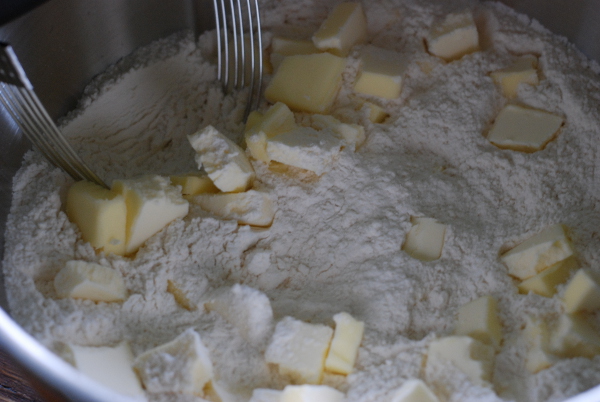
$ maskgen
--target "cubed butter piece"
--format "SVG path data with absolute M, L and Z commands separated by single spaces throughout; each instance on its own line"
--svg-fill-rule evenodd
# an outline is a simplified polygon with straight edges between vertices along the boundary
M 557 326 L 552 333 L 551 338 L 551 351 L 559 356 L 568 358 L 575 357 L 586 357 L 590 358 L 596 355 L 600 354 L 600 335 L 596 329 L 590 325 L 587 318 L 583 316 L 568 314 L 563 314 L 560 318 Z
M 97 347 L 81 346 L 69 344 L 65 345 L 66 352 L 69 354 L 69 358 L 76 368 L 92 379 L 121 394 L 133 397 L 143 398 L 144 393 L 139 380 L 132 368 L 133 356 L 128 343 L 124 341 L 113 347 L 103 346 Z
M 70 220 L 77 225 L 81 232 L 83 240 L 88 242 L 96 249 L 102 250 L 106 253 L 113 253 L 119 255 L 125 254 L 126 246 L 126 221 L 127 209 L 124 197 L 116 192 L 106 189 L 94 183 L 86 181 L 81 181 L 72 185 L 69 190 L 66 203 L 66 213 Z
M 362 340 L 364 329 L 364 323 L 356 320 L 348 313 L 343 312 L 335 315 L 333 318 L 336 324 L 333 339 L 331 343 L 325 363 L 325 369 L 334 373 L 346 375 L 351 373 L 354 367 L 358 352 L 358 349 Z
M 346 60 L 328 53 L 288 56 L 282 62 L 265 91 L 265 98 L 269 101 L 274 103 L 280 101 L 286 104 L 291 108 L 295 110 L 313 113 L 327 113 L 333 104 L 342 83 L 342 74 L 345 68 Z
M 501 255 L 501 259 L 508 268 L 509 274 L 522 280 L 530 278 L 557 263 L 566 259 L 574 254 L 574 250 L 572 245 L 565 232 L 565 227 L 561 224 L 555 224 L 546 228 L 539 233 L 529 238 L 507 252 Z
M 598 279 L 592 272 L 587 269 L 580 269 L 568 283 L 563 296 L 564 305 L 566 313 L 573 313 L 581 311 L 594 311 L 600 308 L 600 287 Z
M 244 151 L 236 144 L 225 136 L 212 126 L 210 125 L 187 137 L 197 154 L 195 158 L 199 168 L 204 168 L 204 169 L 217 188 L 224 192 L 242 192 L 250 188 L 255 177 L 255 172 Z
M 471 12 L 467 11 L 460 13 L 447 15 L 444 21 L 432 28 L 427 39 L 427 48 L 430 53 L 447 61 L 450 61 L 458 59 L 465 55 L 479 50 L 479 38 L 477 29 Z
M 317 130 L 330 129 L 334 134 L 340 138 L 353 150 L 363 144 L 366 138 L 364 127 L 357 124 L 351 124 L 343 123 L 332 116 L 316 114 L 311 116 L 311 126 Z
M 59 297 L 64 298 L 66 297 L 108 302 L 123 301 L 127 296 L 127 292 L 124 281 L 120 273 L 114 269 L 90 262 L 73 260 L 67 262 L 54 278 L 54 287 Z
M 171 341 L 143 353 L 136 357 L 133 366 L 140 377 L 145 387 L 149 392 L 162 393 L 176 393 L 202 395 L 204 387 L 213 377 L 213 367 L 208 350 L 202 342 L 197 332 L 190 327 Z
M 391 402 L 440 402 L 437 397 L 421 379 L 410 379 L 403 384 L 392 396 Z
M 572 272 L 577 268 L 578 264 L 576 258 L 572 256 L 564 260 L 554 264 L 536 275 L 525 280 L 518 285 L 519 292 L 522 294 L 527 294 L 530 292 L 546 297 L 552 297 L 556 292 L 557 285 L 564 283 L 570 276 Z
M 253 390 L 252 396 L 248 402 L 281 402 L 281 399 L 283 391 L 270 389 L 258 388 Z
M 442 253 L 446 229 L 446 225 L 439 223 L 434 218 L 418 217 L 411 217 L 412 226 L 407 235 L 402 249 L 412 257 L 424 261 L 432 261 L 440 258 Z
M 500 148 L 524 152 L 534 152 L 543 149 L 554 137 L 564 122 L 563 118 L 545 111 L 528 108 L 512 104 L 505 106 L 496 118 L 489 132 L 487 137 L 490 142 Z
M 469 377 L 471 381 L 475 384 L 487 386 L 491 380 L 493 365 L 494 354 L 495 354 L 493 347 L 486 345 L 475 339 L 468 336 L 451 336 L 432 341 L 428 349 L 427 364 L 437 364 L 447 362 L 451 363 Z
M 208 194 L 198 195 L 191 198 L 191 202 L 199 206 L 203 209 L 216 215 L 224 219 L 231 219 L 236 220 L 240 224 L 265 227 L 270 226 L 273 220 L 275 213 L 275 206 L 273 201 L 269 194 L 261 191 L 251 190 L 241 193 L 230 193 Z
M 174 176 L 170 176 L 171 183 L 174 185 L 178 185 L 182 187 L 182 195 L 186 196 L 193 195 L 209 193 L 209 194 L 218 193 L 219 190 L 208 176 L 197 174 L 188 174 L 190 175 Z
M 281 374 L 290 376 L 292 380 L 299 384 L 319 384 L 322 380 L 326 356 L 333 334 L 333 330 L 327 326 L 323 325 L 306 323 L 291 317 L 284 317 L 276 326 L 273 336 L 265 354 L 266 361 L 277 365 Z
M 331 130 L 324 130 L 318 131 L 310 127 L 300 127 L 296 129 L 276 136 L 270 139 L 267 143 L 267 152 L 271 160 L 295 167 L 312 171 L 318 175 L 321 175 L 329 169 L 334 159 L 339 153 L 341 146 L 340 140 L 334 136 Z
M 365 102 L 365 107 L 367 108 L 369 120 L 373 123 L 382 123 L 389 115 L 383 108 L 373 103 L 369 102 Z
M 149 238 L 158 232 L 175 219 L 182 218 L 187 215 L 189 208 L 189 203 L 184 199 L 176 187 L 172 186 L 169 179 L 161 176 L 145 176 L 130 180 L 118 180 L 113 183 L 112 189 L 124 197 L 127 208 L 126 231 L 126 254 L 133 253 Z
M 523 333 L 527 344 L 526 367 L 530 373 L 536 373 L 553 365 L 559 359 L 549 352 L 549 347 L 550 335 L 546 324 L 543 320 L 527 317 L 526 326 Z
M 264 114 L 256 110 L 252 110 L 254 111 L 250 112 L 247 118 L 244 131 L 246 132 L 250 130 L 263 120 Z
M 267 140 L 277 135 L 293 130 L 296 126 L 294 115 L 288 107 L 288 106 L 281 102 L 277 102 L 259 119 L 257 118 L 250 129 L 246 130 L 245 135 L 245 140 L 249 151 L 253 158 L 268 163 L 270 159 L 267 152 Z
M 346 57 L 354 45 L 366 42 L 367 38 L 367 24 L 366 17 L 360 3 L 356 2 L 345 2 L 337 5 L 331 12 L 327 18 L 313 36 L 313 41 L 316 47 L 321 50 L 328 51 L 336 55 Z
M 497 302 L 492 296 L 483 296 L 468 303 L 460 307 L 458 313 L 458 323 L 455 333 L 458 335 L 466 335 L 474 338 L 485 344 L 493 347 L 498 351 L 502 338 L 502 330 L 500 322 L 497 315 Z
M 281 402 L 342 402 L 344 398 L 344 394 L 335 389 L 325 385 L 287 385 L 284 389 L 281 396 Z
M 379 97 L 387 99 L 394 99 L 399 97 L 402 87 L 403 78 L 406 68 L 406 64 L 398 53 L 372 46 L 367 46 L 361 49 L 360 56 L 361 65 L 358 77 L 354 85 L 354 91 L 361 94 Z
M 490 75 L 493 80 L 501 89 L 504 96 L 508 98 L 513 98 L 517 96 L 518 87 L 522 83 L 533 85 L 537 85 L 539 82 L 537 67 L 538 60 L 536 56 L 532 55 L 525 55 L 516 59 L 514 63 L 508 68 L 493 72 Z
M 303 55 L 319 53 L 320 51 L 311 40 L 286 38 L 280 36 L 276 36 L 272 38 L 270 60 L 274 69 L 278 68 L 285 57 L 295 55 Z

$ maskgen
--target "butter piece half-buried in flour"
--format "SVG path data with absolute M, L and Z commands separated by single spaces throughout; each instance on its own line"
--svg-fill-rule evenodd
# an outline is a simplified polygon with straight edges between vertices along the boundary
M 537 68 L 538 60 L 536 56 L 532 55 L 525 55 L 518 58 L 507 68 L 490 73 L 490 76 L 500 88 L 504 96 L 508 98 L 513 98 L 517 96 L 519 86 L 522 84 L 539 85 L 539 78 Z
M 65 266 L 60 270 L 53 281 L 56 292 L 59 297 L 66 297 L 108 302 L 124 301 L 127 297 L 127 290 L 123 278 L 119 272 L 114 269 L 90 262 L 73 260 L 67 262 Z
M 440 402 L 437 397 L 421 379 L 410 379 L 403 384 L 392 396 L 391 402 Z
M 402 249 L 412 257 L 424 261 L 432 261 L 440 258 L 443 249 L 446 230 L 446 225 L 439 223 L 434 218 L 420 217 L 411 217 L 412 227 L 407 234 Z
M 327 18 L 313 36 L 313 42 L 318 49 L 330 52 L 338 56 L 347 56 L 353 46 L 357 44 L 365 42 L 367 38 L 367 23 L 365 15 L 360 2 L 345 2 L 337 5 L 331 12 Z
M 272 106 L 262 115 L 251 113 L 252 121 L 248 119 L 245 135 L 246 144 L 251 156 L 255 159 L 268 163 L 270 159 L 267 152 L 267 140 L 277 135 L 293 130 L 296 126 L 295 118 L 288 106 L 281 102 L 277 102 Z
M 333 318 L 336 324 L 332 341 L 327 356 L 325 363 L 325 369 L 331 372 L 346 375 L 351 373 L 354 367 L 358 352 L 359 347 L 362 340 L 364 329 L 364 323 L 355 319 L 348 313 L 343 312 L 335 315 Z
M 573 313 L 583 311 L 591 312 L 600 308 L 600 281 L 596 274 L 588 269 L 579 269 L 567 285 L 563 297 L 564 306 L 567 313 Z
M 287 385 L 282 392 L 280 402 L 342 402 L 344 398 L 344 394 L 334 388 L 324 385 L 311 385 L 306 384 L 302 385 Z
M 447 15 L 444 21 L 434 26 L 429 33 L 427 40 L 427 48 L 430 53 L 448 61 L 456 60 L 465 55 L 479 50 L 479 36 L 471 11 L 461 12 Z
M 458 321 L 455 333 L 458 335 L 467 335 L 478 340 L 487 345 L 493 346 L 497 350 L 499 350 L 502 337 L 501 325 L 497 315 L 497 301 L 492 297 L 488 295 L 474 300 L 460 307 L 458 311 Z
M 209 212 L 223 219 L 227 219 L 236 220 L 239 224 L 263 227 L 271 226 L 276 210 L 274 201 L 268 193 L 261 191 L 251 190 L 241 193 L 232 193 L 202 194 L 191 197 L 190 202 L 199 206 L 204 210 Z
M 386 99 L 393 99 L 398 98 L 402 90 L 403 78 L 406 68 L 406 63 L 398 53 L 373 46 L 366 46 L 360 50 L 360 58 L 361 64 L 358 77 L 354 85 L 354 91 L 361 94 L 379 97 Z

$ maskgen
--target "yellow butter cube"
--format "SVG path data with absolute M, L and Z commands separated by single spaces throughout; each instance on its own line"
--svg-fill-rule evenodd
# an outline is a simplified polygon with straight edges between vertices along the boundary
M 70 220 L 77 225 L 81 232 L 83 240 L 89 242 L 94 248 L 102 250 L 106 253 L 113 253 L 119 255 L 125 254 L 126 244 L 126 221 L 127 209 L 124 197 L 116 192 L 104 188 L 91 182 L 81 181 L 72 185 L 68 192 L 66 204 L 66 213 Z
M 354 85 L 354 91 L 361 94 L 379 97 L 387 99 L 394 99 L 399 97 L 402 88 L 403 76 L 406 69 L 406 63 L 403 61 L 398 53 L 379 48 L 372 46 L 367 46 L 361 50 L 361 65 L 358 77 Z
M 518 87 L 522 83 L 533 85 L 537 85 L 539 81 L 537 66 L 538 61 L 536 56 L 530 55 L 520 56 L 509 68 L 493 72 L 490 75 L 496 84 L 501 88 L 503 95 L 509 98 L 513 98 L 517 96 Z
M 342 402 L 344 399 L 344 394 L 331 387 L 323 385 L 287 385 L 282 392 L 280 402 Z
M 443 248 L 446 229 L 446 225 L 442 224 L 431 218 L 421 217 L 411 217 L 412 227 L 408 233 L 402 248 L 406 252 L 412 257 L 424 261 L 432 261 L 440 258 Z
M 391 402 L 440 402 L 437 397 L 422 380 L 416 379 L 410 379 L 403 384 L 392 396 Z
M 563 314 L 560 318 L 557 326 L 552 333 L 551 338 L 551 348 L 552 352 L 562 357 L 586 357 L 590 358 L 596 355 L 600 354 L 600 335 L 596 329 L 590 325 L 586 317 L 573 314 Z
M 191 175 L 175 176 L 170 176 L 171 183 L 174 185 L 178 185 L 182 187 L 182 195 L 194 195 L 207 193 L 211 194 L 214 193 L 218 193 L 220 190 L 216 187 L 212 181 L 208 176 L 197 174 L 189 174 Z
M 263 117 L 263 113 L 260 112 L 256 110 L 250 112 L 247 118 L 245 126 L 245 132 L 249 131 L 261 121 L 262 121 Z
M 353 46 L 357 44 L 366 42 L 367 36 L 367 24 L 364 12 L 360 3 L 356 2 L 339 3 L 332 11 L 313 36 L 313 41 L 316 47 L 321 50 L 328 51 L 336 55 L 346 57 Z
M 526 367 L 530 373 L 536 373 L 553 365 L 559 359 L 549 352 L 549 347 L 550 335 L 546 323 L 540 319 L 528 318 L 526 322 L 526 326 L 523 333 L 527 344 Z
M 281 134 L 292 130 L 296 127 L 295 118 L 288 106 L 281 102 L 276 102 L 260 119 L 256 117 L 251 128 L 247 129 L 245 133 L 245 140 L 249 151 L 253 158 L 267 163 L 271 160 L 267 152 L 267 140 Z
M 65 266 L 59 271 L 54 280 L 54 286 L 58 296 L 108 302 L 123 301 L 127 296 L 127 292 L 123 278 L 119 272 L 111 268 L 96 264 L 83 261 L 77 261 L 73 260 L 67 262 Z
M 325 369 L 332 372 L 345 375 L 350 374 L 353 370 L 359 347 L 362 340 L 364 329 L 364 323 L 360 321 L 355 320 L 350 314 L 342 312 L 343 313 L 336 314 L 333 318 L 336 324 L 334 335 L 325 363 Z
M 492 296 L 483 296 L 460 307 L 458 313 L 458 323 L 455 333 L 458 335 L 467 335 L 476 339 L 485 344 L 493 346 L 498 351 L 502 338 L 501 325 L 497 315 L 497 302 Z
M 382 123 L 389 115 L 383 108 L 375 104 L 369 102 L 365 102 L 365 107 L 366 107 L 369 114 L 368 116 L 370 121 L 373 123 Z
M 295 55 L 302 55 L 318 53 L 321 51 L 316 48 L 312 40 L 298 39 L 287 38 L 279 36 L 275 36 L 272 40 L 271 45 L 271 52 L 270 59 L 273 69 L 277 69 L 285 57 Z
M 333 104 L 342 83 L 342 73 L 345 69 L 346 59 L 327 53 L 308 55 L 298 55 L 286 57 L 282 62 L 265 91 L 265 98 L 274 103 L 279 101 L 284 103 L 294 110 L 316 113 L 327 113 Z
M 263 227 L 270 226 L 273 220 L 275 212 L 275 206 L 273 201 L 267 193 L 261 191 L 249 190 L 242 193 L 201 194 L 190 198 L 190 202 L 200 206 L 201 208 L 218 216 L 224 219 L 232 219 L 238 221 L 239 224 L 244 224 Z
M 563 296 L 564 305 L 566 313 L 572 313 L 582 311 L 594 311 L 600 308 L 600 285 L 597 277 L 590 271 L 586 269 L 580 269 L 568 283 Z
M 477 29 L 471 12 L 466 12 L 447 15 L 444 21 L 432 28 L 427 39 L 427 47 L 429 52 L 447 61 L 455 60 L 460 58 L 465 55 L 479 50 L 479 38 Z
M 553 265 L 534 276 L 521 282 L 518 286 L 519 292 L 522 294 L 526 294 L 532 292 L 545 297 L 552 297 L 556 292 L 557 285 L 564 283 L 569 277 L 572 271 L 576 269 L 578 265 L 576 258 L 570 257 Z
M 548 227 L 539 233 L 529 238 L 507 252 L 501 255 L 501 259 L 508 268 L 509 274 L 523 280 L 529 278 L 559 262 L 563 261 L 574 254 L 574 250 L 572 245 L 566 234 L 564 225 L 556 224 Z
M 362 126 L 355 124 L 351 124 L 343 123 L 332 116 L 316 114 L 311 116 L 311 126 L 318 130 L 329 129 L 346 143 L 350 148 L 354 150 L 359 146 L 363 144 L 366 139 L 365 130 Z

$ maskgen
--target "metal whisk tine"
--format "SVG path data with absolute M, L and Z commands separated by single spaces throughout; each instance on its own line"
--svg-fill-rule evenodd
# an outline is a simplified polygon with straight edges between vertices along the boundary
M 72 148 L 55 124 L 36 95 L 31 84 L 27 78 L 24 71 L 12 49 L 9 45 L 0 43 L 0 100 L 13 119 L 28 139 L 50 162 L 61 168 L 76 180 L 89 180 L 105 187 L 108 187 L 97 175 L 92 172 Z

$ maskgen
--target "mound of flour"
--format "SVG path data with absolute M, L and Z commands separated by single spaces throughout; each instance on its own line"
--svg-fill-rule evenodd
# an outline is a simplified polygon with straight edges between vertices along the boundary
M 219 288 L 243 283 L 268 295 L 276 321 L 287 315 L 310 322 L 333 325 L 332 316 L 342 310 L 365 322 L 366 330 L 355 372 L 346 378 L 327 376 L 325 382 L 346 392 L 348 401 L 383 401 L 408 378 L 423 378 L 450 401 L 561 400 L 600 383 L 600 359 L 567 359 L 533 376 L 524 367 L 525 346 L 520 335 L 527 315 L 553 320 L 563 309 L 557 298 L 520 294 L 497 255 L 502 251 L 551 224 L 561 222 L 569 227 L 582 266 L 597 270 L 600 265 L 597 167 L 600 130 L 600 69 L 565 41 L 530 19 L 496 3 L 396 0 L 365 3 L 371 44 L 400 52 L 409 62 L 401 98 L 392 101 L 373 99 L 391 115 L 384 124 L 372 124 L 351 89 L 358 68 L 357 51 L 351 54 L 333 114 L 342 120 L 364 125 L 368 141 L 355 152 L 345 148 L 330 171 L 319 177 L 300 170 L 254 162 L 260 187 L 276 199 L 277 213 L 270 229 L 256 229 L 216 218 L 193 205 L 187 218 L 174 222 L 147 242 L 134 259 L 95 253 L 64 214 L 64 194 L 73 181 L 34 152 L 28 153 L 14 181 L 13 203 L 7 227 L 4 265 L 11 315 L 29 332 L 51 348 L 57 340 L 86 345 L 106 345 L 129 339 L 135 355 L 165 342 L 193 326 L 211 352 L 217 376 L 239 401 L 245 401 L 254 387 L 282 388 L 283 380 L 264 361 L 262 351 L 241 337 L 237 329 L 215 312 L 183 309 L 167 289 L 169 280 L 189 294 L 193 302 L 201 304 L 204 296 Z M 61 127 L 82 156 L 105 181 L 149 173 L 168 175 L 195 171 L 194 153 L 185 136 L 210 123 L 237 141 L 242 133 L 246 92 L 225 96 L 215 78 L 213 32 L 196 41 L 185 33 L 161 40 L 118 63 L 90 84 L 77 110 L 66 116 Z M 505 343 L 496 358 L 493 390 L 472 385 L 462 374 L 446 366 L 422 372 L 424 353 L 431 339 L 453 333 L 458 306 L 489 293 L 497 298 Z M 532 154 L 497 149 L 483 137 L 491 122 L 506 102 L 487 74 L 510 64 L 515 54 L 539 54 L 542 79 L 537 87 L 520 87 L 517 102 L 564 116 L 567 122 L 556 139 L 543 150 Z M 51 283 L 56 272 L 70 259 L 83 259 L 115 268 L 123 274 L 131 296 L 123 303 L 101 303 L 57 298 Z M 484 49 L 447 64 L 425 52 L 422 42 L 433 22 L 467 6 L 475 11 Z M 262 3 L 263 23 L 268 33 L 299 26 L 317 28 L 333 5 L 309 0 L 286 2 L 272 0 Z M 441 259 L 431 262 L 417 261 L 400 250 L 412 216 L 429 216 L 449 226 Z M 170 400 L 168 395 L 151 395 L 152 400 Z

